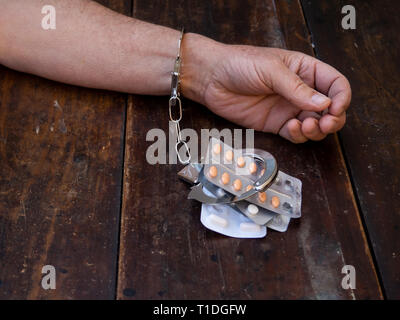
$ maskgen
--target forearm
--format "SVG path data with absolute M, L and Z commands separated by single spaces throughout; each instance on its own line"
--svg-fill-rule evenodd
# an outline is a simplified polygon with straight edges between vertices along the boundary
M 0 0 L 0 63 L 12 68 L 70 84 L 139 94 L 166 95 L 170 92 L 171 74 L 174 65 L 180 31 L 147 23 L 118 14 L 89 0 Z M 350 85 L 345 77 L 332 67 L 312 57 L 296 52 L 273 48 L 222 44 L 200 35 L 188 33 L 184 36 L 182 44 L 181 91 L 186 97 L 205 105 L 215 113 L 240 125 L 258 130 L 277 133 L 294 142 L 303 142 L 308 139 L 319 140 L 328 134 L 338 130 L 345 124 L 346 110 L 350 103 L 351 95 Z M 53 5 L 56 10 L 56 30 L 44 30 L 41 25 L 43 17 L 42 10 L 43 5 Z
M 147 23 L 118 14 L 94 2 L 83 0 L 53 0 L 44 2 L 37 0 L 28 1 L 24 0 L 0 0 L 1 7 L 0 20 L 0 63 L 17 70 L 34 74 L 54 80 L 76 85 L 141 94 L 163 95 L 169 93 L 172 69 L 177 52 L 179 31 Z M 41 12 L 42 6 L 51 3 L 56 9 L 56 30 L 44 30 L 41 26 L 41 21 L 44 16 Z M 188 34 L 184 40 L 184 50 L 194 55 L 198 54 L 197 45 L 203 41 L 203 50 L 207 50 L 207 45 L 213 41 L 197 35 Z M 199 101 L 202 84 L 191 72 L 186 72 L 189 97 Z M 194 56 L 192 62 L 186 60 L 187 64 L 202 64 L 202 60 Z

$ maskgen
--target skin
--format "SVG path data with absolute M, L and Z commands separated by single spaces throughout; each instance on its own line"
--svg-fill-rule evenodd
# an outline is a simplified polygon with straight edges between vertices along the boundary
M 170 93 L 170 77 L 177 51 L 177 42 L 180 35 L 179 31 L 151 24 L 118 14 L 94 2 L 86 0 L 12 0 L 0 0 L 0 63 L 11 68 L 50 79 L 76 85 L 139 94 L 166 95 Z M 215 113 L 239 125 L 277 134 L 295 143 L 322 139 L 328 134 L 340 130 L 345 123 L 347 110 L 351 99 L 351 90 L 348 80 L 334 68 L 310 56 L 297 52 L 274 48 L 222 44 L 197 34 L 186 33 L 182 43 L 181 91 L 184 96 L 206 106 Z M 40 11 L 44 5 L 52 5 L 57 9 L 57 30 L 43 30 L 40 25 L 44 15 Z

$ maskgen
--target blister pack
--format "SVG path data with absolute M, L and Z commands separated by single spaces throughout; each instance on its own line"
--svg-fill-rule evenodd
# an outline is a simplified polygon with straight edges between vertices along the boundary
M 201 211 L 201 221 L 204 226 L 209 229 L 227 236 L 238 238 L 261 238 L 265 236 L 267 232 L 267 228 L 265 226 L 256 224 L 245 216 L 234 209 L 231 206 L 222 204 L 218 205 L 203 204 Z M 203 190 L 207 193 L 207 189 Z
M 178 174 L 182 179 L 193 184 L 188 198 L 202 202 L 201 221 L 204 226 L 212 230 L 228 236 L 239 238 L 256 238 L 265 237 L 267 228 L 285 233 L 292 218 L 299 218 L 301 214 L 301 191 L 302 185 L 300 180 L 278 170 L 275 158 L 268 152 L 258 149 L 244 149 L 236 150 L 217 139 L 211 138 L 204 163 L 189 164 L 181 170 Z
M 291 219 L 288 216 L 278 214 L 274 216 L 272 220 L 267 223 L 266 226 L 271 229 L 281 232 L 286 232 L 288 228 L 289 223 Z
M 210 142 L 204 167 L 205 176 L 208 181 L 233 194 L 238 196 L 252 189 L 257 179 L 261 177 L 266 169 L 264 164 L 258 158 L 251 157 L 249 153 L 242 150 L 236 150 L 216 139 L 212 138 Z M 297 218 L 301 216 L 301 181 L 284 173 L 279 171 L 277 176 L 271 186 L 265 190 L 247 198 L 246 201 L 269 210 L 276 213 L 286 215 L 292 218 Z

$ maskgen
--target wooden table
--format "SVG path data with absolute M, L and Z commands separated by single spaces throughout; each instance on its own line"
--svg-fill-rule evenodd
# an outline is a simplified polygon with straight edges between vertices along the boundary
M 353 89 L 353 100 L 346 127 L 337 135 L 332 135 L 321 142 L 295 145 L 271 134 L 256 133 L 256 147 L 268 150 L 278 159 L 282 170 L 303 180 L 303 196 L 302 219 L 292 221 L 286 233 L 270 231 L 266 238 L 249 240 L 228 238 L 204 229 L 199 220 L 200 203 L 187 200 L 188 186 L 177 178 L 178 165 L 150 165 L 145 161 L 146 133 L 151 128 L 167 129 L 167 97 L 136 96 L 69 86 L 0 67 L 0 298 L 5 299 L 264 299 L 365 299 L 400 298 L 400 247 L 399 242 L 400 208 L 400 125 L 400 66 L 398 37 L 400 4 L 395 1 L 353 1 L 357 14 L 357 30 L 343 30 L 341 25 L 343 1 L 258 0 L 254 1 L 191 1 L 105 0 L 100 2 L 123 14 L 179 29 L 183 24 L 188 31 L 197 32 L 224 42 L 281 47 L 313 54 L 336 67 L 349 78 Z M 232 124 L 214 115 L 204 107 L 185 99 L 183 127 L 195 128 L 235 128 Z M 54 265 L 57 272 L 56 290 L 43 290 L 41 284 L 43 265 Z M 343 265 L 353 265 L 356 270 L 356 289 L 342 289 Z

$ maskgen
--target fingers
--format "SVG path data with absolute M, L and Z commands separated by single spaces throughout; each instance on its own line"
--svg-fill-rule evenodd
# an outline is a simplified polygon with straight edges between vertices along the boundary
M 339 130 L 344 126 L 346 119 L 346 114 L 344 113 L 338 117 L 328 114 L 322 116 L 319 120 L 311 114 L 303 120 L 295 119 L 291 119 L 285 123 L 279 131 L 279 135 L 287 139 L 292 142 L 297 143 L 302 143 L 308 140 L 318 141 L 324 139 L 328 134 L 333 133 Z M 299 115 L 300 118 L 304 117 L 307 114 L 304 112 L 303 116 Z
M 302 132 L 301 127 L 302 129 L 302 122 L 297 119 L 290 119 L 283 125 L 279 132 L 279 135 L 294 143 L 302 143 L 306 141 L 307 141 L 307 139 Z
M 315 65 L 315 84 L 317 89 L 332 99 L 332 103 L 329 108 L 329 113 L 335 116 L 340 116 L 349 107 L 351 99 L 351 88 L 349 82 L 345 76 L 331 66 L 316 59 L 309 57 L 317 61 Z
M 329 91 L 329 95 L 331 96 L 332 102 L 331 106 L 329 108 L 329 113 L 335 116 L 339 116 L 345 112 L 349 106 L 351 101 L 351 90 L 350 85 L 347 79 L 343 77 L 338 77 L 332 84 Z
M 305 137 L 311 140 L 318 141 L 324 139 L 326 136 L 326 134 L 322 132 L 322 131 L 319 125 L 319 121 L 317 119 L 313 118 L 306 118 L 302 123 L 301 130 Z
M 282 64 L 272 78 L 271 81 L 274 91 L 282 96 L 297 107 L 303 110 L 319 112 L 327 108 L 331 105 L 331 99 L 311 88 L 295 73 Z
M 322 117 L 320 113 L 309 111 L 302 111 L 297 115 L 297 119 L 301 120 L 299 121 L 304 121 L 305 119 L 310 117 L 312 118 L 316 118 L 318 120 Z
M 344 126 L 346 119 L 346 113 L 341 114 L 339 117 L 334 116 L 328 113 L 318 119 L 313 117 L 309 117 L 303 120 L 301 128 L 303 134 L 306 138 L 311 140 L 318 141 L 324 139 L 328 134 L 337 132 Z
M 338 117 L 328 114 L 324 115 L 319 121 L 319 125 L 321 129 L 321 131 L 325 134 L 333 133 L 339 130 L 344 126 L 346 119 L 346 113 L 344 112 Z
M 333 67 L 315 58 L 299 52 L 288 51 L 286 60 L 289 68 L 295 73 L 297 73 L 303 81 L 323 94 L 329 97 L 333 101 L 329 107 L 329 113 L 336 116 L 340 116 L 349 107 L 351 99 L 351 88 L 349 82 L 346 77 Z

